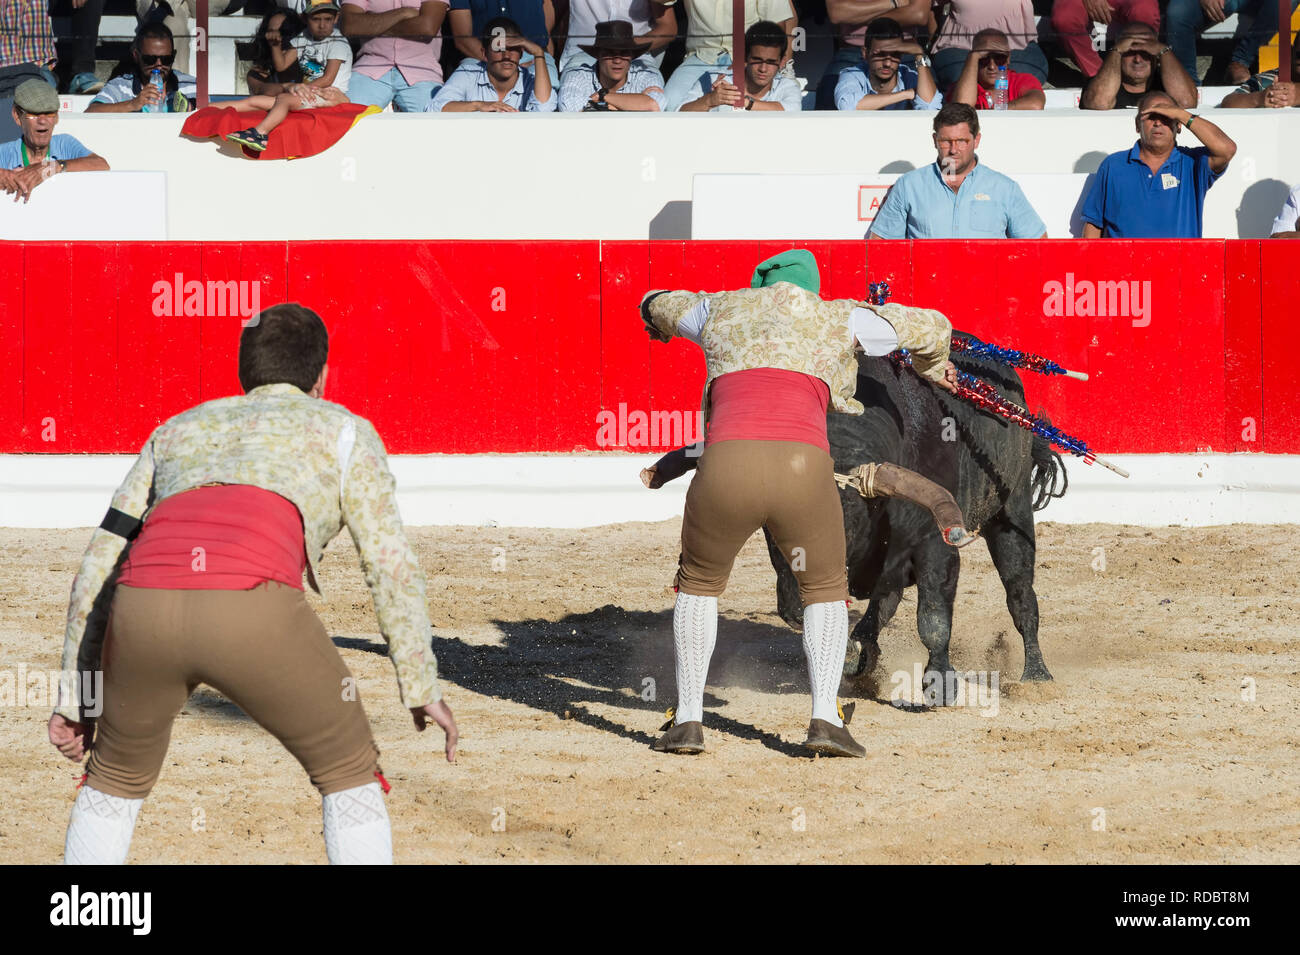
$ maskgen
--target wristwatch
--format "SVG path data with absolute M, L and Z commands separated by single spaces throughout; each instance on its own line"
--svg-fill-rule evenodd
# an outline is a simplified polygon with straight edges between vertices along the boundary
M 916 57 L 916 61 L 926 68 L 931 68 L 931 58 L 925 53 L 923 52 Z

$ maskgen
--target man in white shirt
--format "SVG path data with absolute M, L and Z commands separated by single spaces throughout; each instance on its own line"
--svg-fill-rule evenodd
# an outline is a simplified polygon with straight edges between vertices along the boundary
M 786 38 L 780 26 L 770 21 L 760 21 L 748 29 L 745 34 L 746 54 L 745 68 L 746 88 L 743 93 L 732 83 L 730 73 L 705 74 L 699 78 L 701 97 L 682 105 L 681 111 L 784 111 L 793 112 L 801 110 L 802 92 L 797 82 L 778 73 L 785 48 Z
M 194 109 L 196 94 L 196 77 L 172 69 L 177 55 L 171 30 L 163 23 L 154 22 L 143 25 L 138 31 L 131 47 L 135 69 L 133 73 L 119 76 L 107 83 L 86 108 L 86 113 L 107 112 L 141 112 L 148 105 L 158 112 L 186 112 Z M 153 70 L 159 71 L 164 88 L 161 94 L 152 81 Z
M 593 41 L 596 35 L 596 25 L 601 22 L 624 20 L 632 23 L 634 36 L 649 43 L 638 57 L 638 62 L 660 69 L 665 49 L 676 37 L 678 23 L 674 7 L 678 0 L 669 0 L 667 5 L 656 0 L 569 0 L 567 36 L 560 57 L 559 67 L 562 83 L 565 71 L 573 67 L 586 65 L 595 67 L 595 59 L 580 47 Z
M 699 81 L 702 75 L 732 66 L 733 17 L 731 0 L 683 0 L 688 22 L 685 58 L 669 79 L 665 90 L 670 111 L 680 110 L 683 104 L 698 97 Z M 799 22 L 790 0 L 744 0 L 744 26 L 746 30 L 761 19 L 777 22 L 788 39 L 783 52 L 781 66 L 785 66 L 792 54 L 789 39 Z

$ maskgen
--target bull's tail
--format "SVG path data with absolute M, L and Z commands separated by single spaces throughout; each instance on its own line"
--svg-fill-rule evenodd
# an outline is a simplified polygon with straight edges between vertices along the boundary
M 1047 440 L 1035 434 L 1032 441 L 1031 450 L 1032 469 L 1030 479 L 1033 511 L 1044 509 L 1052 499 L 1063 497 L 1068 487 L 1068 477 L 1060 454 L 1053 449 Z

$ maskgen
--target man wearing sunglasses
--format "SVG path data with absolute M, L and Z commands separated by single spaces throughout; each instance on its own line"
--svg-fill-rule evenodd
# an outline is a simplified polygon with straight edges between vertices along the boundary
M 1139 102 L 1135 124 L 1140 138 L 1131 149 L 1111 154 L 1101 163 L 1082 208 L 1083 238 L 1202 238 L 1204 195 L 1225 171 L 1237 145 L 1215 124 L 1176 105 L 1167 93 L 1147 93 Z M 1184 126 L 1204 145 L 1190 149 L 1176 144 L 1176 137 Z
M 835 93 L 835 105 L 838 110 L 939 110 L 944 100 L 937 90 L 929 58 L 915 41 L 904 41 L 902 30 L 895 21 L 880 17 L 869 25 L 865 34 L 863 51 L 864 63 L 840 72 Z M 915 59 L 916 69 L 900 63 L 904 54 L 911 54 Z
M 1108 53 L 1101 69 L 1086 86 L 1080 100 L 1080 108 L 1100 110 L 1136 108 L 1138 102 L 1147 92 L 1166 92 L 1182 108 L 1193 108 L 1197 102 L 1197 94 L 1194 81 L 1168 46 L 1160 44 L 1156 31 L 1146 23 L 1130 23 L 1122 30 L 1116 43 Z
M 990 28 L 979 31 L 972 40 L 972 46 L 959 79 L 945 95 L 945 102 L 964 103 L 978 109 L 992 109 L 994 89 L 1001 70 L 1005 68 L 1008 81 L 1008 110 L 1042 110 L 1045 105 L 1045 95 L 1039 82 L 1033 75 L 1010 70 L 1010 45 L 1006 34 L 999 30 Z
M 145 106 L 163 103 L 163 112 L 187 112 L 195 108 L 196 77 L 172 70 L 176 56 L 172 32 L 164 23 L 146 23 L 139 29 L 131 46 L 135 71 L 112 79 L 87 107 L 86 112 L 127 113 L 141 112 Z M 160 71 L 166 92 L 161 95 L 152 82 L 151 73 L 156 69 Z
M 14 200 L 28 201 L 33 190 L 48 178 L 65 172 L 109 170 L 109 164 L 70 135 L 53 133 L 59 119 L 59 99 L 53 88 L 43 80 L 33 78 L 23 83 L 15 92 L 12 114 L 21 131 L 21 138 L 0 144 L 0 192 L 14 195 Z

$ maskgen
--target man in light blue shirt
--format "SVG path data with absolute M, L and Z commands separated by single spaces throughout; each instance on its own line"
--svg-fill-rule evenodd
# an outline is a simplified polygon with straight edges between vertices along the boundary
M 866 110 L 939 110 L 943 104 L 943 99 L 937 88 L 928 57 L 915 41 L 904 41 L 900 26 L 895 21 L 882 17 L 870 22 L 864 37 L 863 62 L 840 71 L 834 95 L 836 109 L 843 111 Z M 900 62 L 904 54 L 915 56 L 916 70 Z
M 507 18 L 500 17 L 488 22 L 480 39 L 485 53 L 486 60 L 465 59 L 430 101 L 427 112 L 467 112 L 482 111 L 505 112 L 550 112 L 556 110 L 558 100 L 546 70 L 532 71 L 520 68 L 520 57 L 526 52 L 534 56 L 542 55 L 541 47 L 521 35 L 519 27 Z
M 12 115 L 22 134 L 18 139 L 0 144 L 0 192 L 28 201 L 34 189 L 52 176 L 67 172 L 109 170 L 109 164 L 71 135 L 53 134 L 59 118 L 59 100 L 54 88 L 41 79 L 33 78 L 21 84 L 14 94 Z
M 904 174 L 890 189 L 868 232 L 870 239 L 905 239 L 1046 238 L 1045 226 L 1015 181 L 980 164 L 975 152 L 980 141 L 978 116 L 973 108 L 963 103 L 948 103 L 939 111 L 934 120 L 934 141 L 938 154 L 936 163 Z

